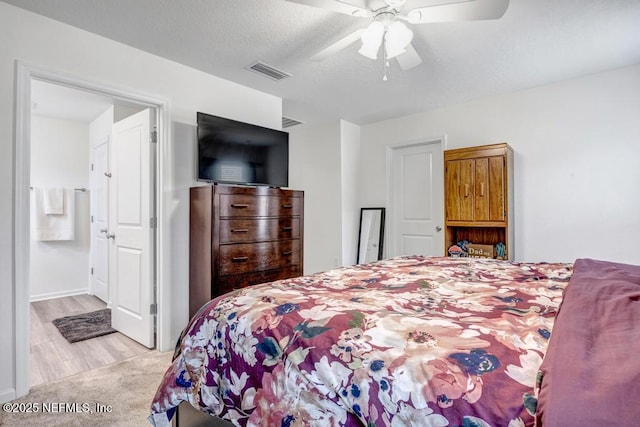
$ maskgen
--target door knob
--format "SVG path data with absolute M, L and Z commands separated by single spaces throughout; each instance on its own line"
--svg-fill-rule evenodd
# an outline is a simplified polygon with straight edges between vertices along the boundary
M 106 237 L 108 239 L 115 239 L 115 234 L 111 233 L 112 234 L 107 234 Z
M 108 229 L 106 228 L 100 229 L 100 232 L 103 233 L 107 233 L 108 231 Z
M 435 230 L 438 232 L 442 231 L 442 227 L 438 225 L 438 226 L 435 227 Z

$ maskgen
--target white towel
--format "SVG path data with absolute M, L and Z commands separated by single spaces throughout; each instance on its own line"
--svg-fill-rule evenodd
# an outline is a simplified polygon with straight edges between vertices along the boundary
M 69 240 L 74 240 L 74 190 L 63 189 L 63 195 L 65 211 L 62 215 L 46 215 L 44 207 L 44 191 L 40 188 L 35 188 L 32 200 L 31 219 L 32 235 L 32 239 L 42 241 Z
M 44 213 L 48 215 L 60 215 L 64 214 L 64 188 L 44 188 L 43 191 L 43 199 Z

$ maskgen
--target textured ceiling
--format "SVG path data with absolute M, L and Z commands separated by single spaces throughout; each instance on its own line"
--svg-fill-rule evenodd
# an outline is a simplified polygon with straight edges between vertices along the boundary
M 501 20 L 415 25 L 413 45 L 424 60 L 421 66 L 403 72 L 392 62 L 388 81 L 382 82 L 382 60 L 374 61 L 358 55 L 358 42 L 321 62 L 312 62 L 309 58 L 339 38 L 367 25 L 370 21 L 280 0 L 4 0 L 9 3 L 224 78 L 283 98 L 283 114 L 306 123 L 335 118 L 363 124 L 599 72 L 640 63 L 640 0 L 513 0 Z M 258 60 L 292 74 L 291 78 L 276 82 L 244 69 Z M 407 0 L 408 7 L 436 2 L 432 0 Z

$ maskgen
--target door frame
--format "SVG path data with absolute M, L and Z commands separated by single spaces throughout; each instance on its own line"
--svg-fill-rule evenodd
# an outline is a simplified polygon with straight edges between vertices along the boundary
M 29 291 L 30 221 L 29 216 L 30 202 L 31 102 L 31 81 L 35 79 L 58 85 L 95 93 L 128 102 L 155 109 L 157 124 L 157 149 L 155 181 L 155 201 L 157 221 L 155 266 L 157 314 L 156 321 L 156 348 L 160 350 L 171 347 L 165 334 L 169 333 L 168 322 L 169 309 L 164 297 L 168 292 L 167 270 L 163 266 L 167 251 L 165 236 L 169 235 L 163 212 L 164 199 L 163 195 L 166 155 L 169 131 L 169 104 L 167 100 L 87 80 L 16 60 L 15 76 L 15 107 L 14 186 L 13 268 L 14 316 L 13 320 L 14 332 L 15 391 L 17 397 L 28 394 L 30 381 L 30 326 Z
M 393 256 L 393 251 L 395 247 L 395 239 L 397 239 L 396 226 L 397 210 L 393 202 L 393 162 L 395 153 L 399 150 L 416 146 L 429 145 L 438 145 L 443 152 L 447 147 L 447 139 L 446 134 L 440 136 L 423 138 L 419 140 L 408 142 L 403 142 L 392 144 L 386 146 L 386 204 L 388 207 L 386 226 L 388 228 L 385 232 L 385 257 Z M 444 212 L 444 200 L 442 200 L 442 208 Z

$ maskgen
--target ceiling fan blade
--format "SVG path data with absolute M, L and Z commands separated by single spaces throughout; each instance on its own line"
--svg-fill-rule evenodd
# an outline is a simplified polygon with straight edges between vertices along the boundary
M 407 13 L 407 18 L 409 22 L 414 24 L 423 23 L 445 22 L 475 20 L 499 19 L 504 15 L 509 5 L 509 0 L 470 0 L 462 2 L 423 7 L 413 9 Z
M 285 0 L 290 2 L 314 7 L 328 10 L 352 16 L 361 17 L 370 17 L 372 12 L 363 5 L 359 6 L 346 1 L 338 0 Z
M 409 44 L 406 48 L 406 52 L 403 53 L 395 57 L 401 69 L 405 71 L 415 67 L 422 63 L 422 59 L 421 58 L 413 46 L 413 45 Z
M 365 29 L 360 29 L 356 31 L 339 40 L 317 53 L 311 57 L 311 60 L 315 62 L 319 62 L 336 53 L 350 45 L 355 42 L 359 40 L 362 33 Z

